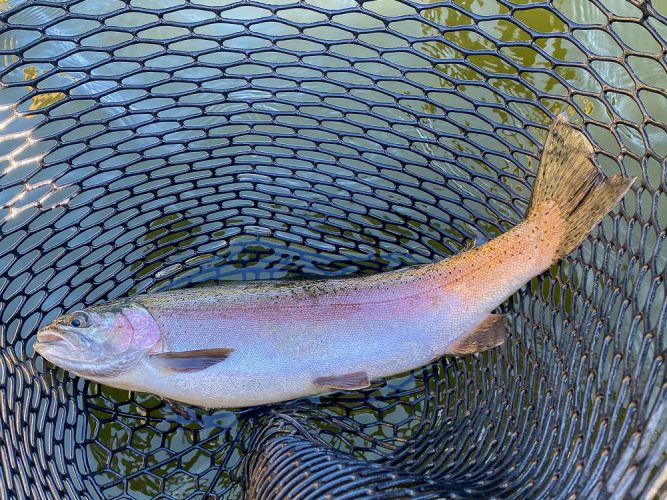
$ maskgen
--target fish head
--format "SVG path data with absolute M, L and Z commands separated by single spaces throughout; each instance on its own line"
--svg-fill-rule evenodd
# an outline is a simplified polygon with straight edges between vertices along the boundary
M 138 303 L 130 301 L 117 301 L 72 312 L 59 317 L 37 332 L 37 342 L 34 347 L 37 352 L 55 365 L 85 377 L 96 380 L 116 375 L 136 365 L 141 358 L 160 346 L 161 338 L 159 326 L 147 310 Z

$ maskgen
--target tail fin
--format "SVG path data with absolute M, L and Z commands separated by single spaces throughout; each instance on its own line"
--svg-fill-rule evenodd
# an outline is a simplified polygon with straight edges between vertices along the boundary
M 607 179 L 598 169 L 592 158 L 593 148 L 591 143 L 583 133 L 573 128 L 569 123 L 565 114 L 557 116 L 549 132 L 534 185 L 532 197 L 528 209 L 527 218 L 534 216 L 547 206 L 556 206 L 565 222 L 565 233 L 557 250 L 556 259 L 560 259 L 574 250 L 589 233 L 625 194 L 636 178 L 617 175 Z

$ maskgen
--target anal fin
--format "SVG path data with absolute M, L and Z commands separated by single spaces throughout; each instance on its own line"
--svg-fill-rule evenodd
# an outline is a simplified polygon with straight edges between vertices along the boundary
M 364 371 L 359 371 L 340 375 L 319 377 L 314 380 L 314 384 L 321 387 L 345 390 L 353 390 L 365 388 L 370 385 L 368 374 Z
M 490 314 L 472 329 L 459 338 L 447 348 L 445 354 L 456 356 L 464 356 L 488 350 L 503 344 L 507 337 L 508 333 L 505 322 L 505 315 Z

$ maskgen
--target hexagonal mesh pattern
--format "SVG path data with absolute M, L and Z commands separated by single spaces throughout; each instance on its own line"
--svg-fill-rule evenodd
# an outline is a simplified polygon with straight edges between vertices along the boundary
M 126 497 L 190 498 L 283 495 L 382 495 L 539 497 L 660 495 L 666 475 L 667 421 L 665 268 L 667 140 L 667 11 L 663 2 L 639 0 L 483 0 L 412 1 L 172 0 L 6 0 L 0 1 L 0 282 L 0 449 L 3 498 Z M 490 353 L 464 359 L 448 359 L 359 391 L 238 412 L 196 410 L 196 419 L 183 418 L 153 395 L 129 393 L 85 382 L 34 358 L 35 330 L 67 310 L 126 295 L 216 281 L 375 272 L 451 255 L 470 239 L 489 240 L 522 219 L 546 129 L 557 112 L 566 112 L 595 141 L 603 171 L 640 177 L 624 201 L 574 254 L 514 295 L 505 306 L 513 325 L 512 341 Z M 303 474 L 308 466 L 321 475 Z

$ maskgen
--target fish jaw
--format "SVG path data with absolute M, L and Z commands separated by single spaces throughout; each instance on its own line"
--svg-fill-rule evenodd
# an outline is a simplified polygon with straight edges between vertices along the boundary
M 34 346 L 35 351 L 53 363 L 68 369 L 69 365 L 73 365 L 81 360 L 73 360 L 68 357 L 73 352 L 80 352 L 91 347 L 90 343 L 86 342 L 82 337 L 55 328 L 47 327 L 37 332 L 37 341 Z M 95 356 L 89 356 L 91 359 Z
M 42 345 L 44 344 L 48 344 L 59 341 L 63 340 L 63 336 L 56 331 L 48 328 L 46 328 L 39 331 L 37 335 L 38 344 Z
M 37 335 L 38 340 L 34 345 L 34 351 L 51 363 L 59 367 L 76 374 L 87 373 L 87 369 L 97 369 L 99 360 L 97 356 L 90 352 L 86 357 L 81 359 L 72 357 L 72 352 L 80 352 L 82 348 L 86 347 L 84 341 L 73 335 L 69 335 L 54 329 L 47 328 L 39 331 Z

